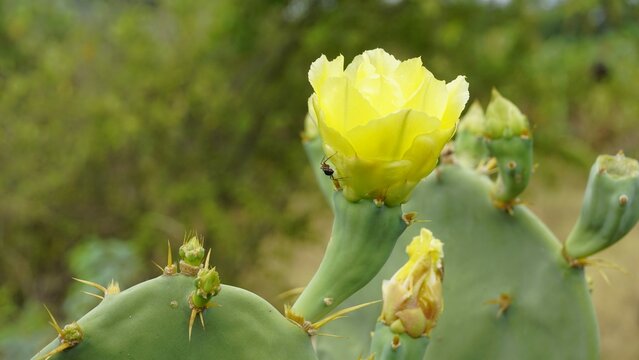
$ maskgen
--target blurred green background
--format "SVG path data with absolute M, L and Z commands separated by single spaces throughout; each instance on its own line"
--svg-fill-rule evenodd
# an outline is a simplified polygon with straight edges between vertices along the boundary
M 113 277 L 125 287 L 158 274 L 150 259 L 163 263 L 169 238 L 176 250 L 187 230 L 202 233 L 225 282 L 246 287 L 276 303 L 278 292 L 304 284 L 318 263 L 330 226 L 330 213 L 317 191 L 298 139 L 311 88 L 307 82 L 308 65 L 322 53 L 331 58 L 341 53 L 349 60 L 361 51 L 381 46 L 401 59 L 419 56 L 436 77 L 450 81 L 458 74 L 466 74 L 472 97 L 486 104 L 493 85 L 522 108 L 535 126 L 536 156 L 540 166 L 526 198 L 560 236 L 566 235 L 577 216 L 587 170 L 597 153 L 624 149 L 629 156 L 639 157 L 639 0 L 496 1 L 324 0 L 145 0 L 76 1 L 1 0 L 0 5 L 0 273 L 0 358 L 27 359 L 42 342 L 54 337 L 41 304 L 48 304 L 61 321 L 74 319 L 96 304 L 96 299 L 80 294 L 82 287 L 69 281 L 72 275 L 106 284 Z M 636 249 L 629 238 L 603 256 L 629 268 L 629 275 L 610 274 L 612 285 L 602 284 L 595 271 L 595 298 L 602 326 L 603 356 L 607 359 L 639 359 L 639 287 Z

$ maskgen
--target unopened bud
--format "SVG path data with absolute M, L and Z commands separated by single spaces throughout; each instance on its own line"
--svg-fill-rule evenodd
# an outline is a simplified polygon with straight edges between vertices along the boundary
M 528 137 L 530 130 L 528 120 L 524 114 L 520 111 L 518 107 L 509 100 L 505 98 L 495 89 L 493 89 L 491 101 L 486 110 L 486 120 L 484 123 L 484 135 L 490 139 L 494 139 L 516 137 Z
M 516 200 L 517 196 L 523 192 L 528 184 L 533 165 L 532 154 L 532 140 L 528 120 L 512 102 L 501 96 L 497 91 L 493 89 L 493 96 L 486 112 L 486 118 L 484 131 L 485 141 L 489 154 L 496 159 L 499 173 L 493 196 L 498 202 L 505 203 L 507 207 Z
M 484 139 L 484 128 L 486 119 L 482 108 L 479 102 L 475 102 L 461 119 L 455 140 L 455 153 L 460 161 L 466 165 L 471 167 L 475 167 L 484 159 L 488 158 L 488 151 Z
M 191 266 L 198 267 L 202 262 L 204 258 L 205 254 L 205 250 L 200 240 L 197 236 L 193 236 L 179 248 L 179 254 L 181 259 L 187 264 Z
M 382 322 L 389 326 L 394 333 L 405 333 L 415 338 L 430 334 L 435 325 L 440 314 L 443 309 L 442 286 L 442 270 L 443 244 L 439 240 L 434 238 L 429 230 L 422 228 L 420 235 L 415 237 L 406 249 L 409 259 L 405 265 L 397 271 L 390 280 L 384 281 L 382 290 L 384 303 L 381 318 Z

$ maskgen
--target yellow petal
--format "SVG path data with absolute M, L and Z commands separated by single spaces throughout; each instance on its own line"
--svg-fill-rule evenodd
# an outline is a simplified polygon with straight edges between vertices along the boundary
M 307 103 L 308 107 L 308 115 L 312 121 L 318 128 L 319 126 L 319 111 L 317 95 L 314 92 L 309 98 Z
M 319 131 L 321 136 L 326 157 L 331 157 L 332 162 L 336 164 L 340 169 L 345 161 L 340 159 L 356 157 L 355 151 L 347 139 L 346 139 L 337 131 L 329 127 L 325 123 L 321 122 L 319 124 Z
M 396 183 L 389 187 L 384 197 L 384 201 L 387 206 L 396 206 L 405 203 L 408 199 L 412 191 L 419 182 L 409 178 L 410 171 L 410 167 L 409 170 L 404 177 L 402 182 Z
M 412 58 L 401 63 L 396 70 L 394 76 L 401 90 L 403 97 L 403 103 L 397 105 L 402 107 L 408 99 L 412 99 L 422 84 L 427 70 L 422 65 L 421 58 Z
M 389 324 L 397 319 L 395 313 L 398 312 L 409 298 L 411 293 L 397 282 L 393 280 L 384 280 L 382 286 L 383 307 L 382 310 L 382 319 L 385 323 Z
M 356 150 L 359 157 L 367 159 L 384 160 L 400 159 L 413 144 L 415 137 L 421 135 L 434 132 L 439 127 L 439 120 L 424 113 L 417 111 L 408 109 L 396 112 L 379 119 L 371 121 L 365 125 L 353 129 L 346 134 L 351 143 Z
M 422 336 L 426 330 L 427 326 L 427 320 L 424 314 L 419 307 L 399 311 L 396 315 L 401 321 L 403 326 L 406 333 L 412 337 L 417 338 Z
M 322 110 L 322 120 L 330 127 L 340 132 L 345 132 L 355 127 L 366 123 L 371 119 L 379 117 L 378 113 L 370 104 L 344 76 L 340 78 L 332 78 L 323 86 L 324 90 L 322 94 L 318 94 L 318 102 L 319 106 Z
M 376 68 L 378 73 L 383 76 L 390 76 L 397 68 L 401 62 L 381 48 L 370 50 L 363 52 L 363 56 L 369 62 Z
M 323 55 L 313 62 L 310 67 L 308 75 L 309 81 L 317 94 L 321 94 L 324 85 L 328 78 L 341 76 L 343 72 L 344 57 L 340 55 L 331 61 L 328 61 L 325 55 Z
M 370 161 L 356 157 L 350 158 L 346 157 L 342 157 L 338 154 L 331 161 L 334 163 L 336 168 L 342 170 L 339 173 L 343 184 L 345 197 L 354 201 L 363 198 L 373 198 L 384 199 L 391 188 L 398 183 L 403 183 L 410 168 L 410 162 L 402 160 L 396 161 Z
M 443 115 L 448 99 L 448 94 L 445 81 L 437 80 L 433 75 L 433 74 L 426 70 L 423 80 L 418 89 L 414 94 L 413 97 L 408 100 L 405 106 L 406 107 L 418 110 L 435 117 L 439 118 Z
M 417 182 L 426 176 L 434 169 L 437 164 L 439 154 L 443 146 L 440 136 L 432 136 L 435 134 L 427 134 L 425 135 L 417 136 L 408 150 L 404 154 L 402 158 L 406 160 L 411 161 L 412 165 L 411 170 L 407 175 L 407 179 Z
M 442 127 L 447 128 L 454 128 L 469 98 L 469 85 L 464 76 L 460 75 L 454 80 L 446 85 L 446 89 L 448 93 L 448 99 L 445 110 L 442 117 Z
M 386 58 L 382 55 L 374 56 L 374 61 L 379 64 L 378 66 L 371 62 L 371 57 L 365 53 L 356 57 L 354 61 L 346 68 L 345 73 L 348 78 L 351 85 L 355 87 L 360 94 L 371 104 L 380 115 L 388 114 L 397 110 L 404 102 L 402 92 L 399 85 L 392 75 L 399 64 L 394 58 Z

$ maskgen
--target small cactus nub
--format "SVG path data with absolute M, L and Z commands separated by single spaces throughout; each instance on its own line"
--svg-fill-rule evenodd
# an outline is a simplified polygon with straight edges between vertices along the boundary
M 79 344 L 83 339 L 84 334 L 80 326 L 75 322 L 68 324 L 61 328 L 52 314 L 46 305 L 44 305 L 50 319 L 49 323 L 57 332 L 60 345 L 55 348 L 40 358 L 46 360 L 54 355 Z
M 221 291 L 221 281 L 215 267 L 209 268 L 211 252 L 211 250 L 209 250 L 203 267 L 199 269 L 194 283 L 195 285 L 195 289 L 189 297 L 189 303 L 191 310 L 189 321 L 189 341 L 191 338 L 193 325 L 198 314 L 203 328 L 205 328 L 203 313 L 206 309 L 217 305 L 211 302 L 212 297 L 216 296 Z
M 181 260 L 179 264 L 181 272 L 188 275 L 193 276 L 197 275 L 198 272 L 205 255 L 205 251 L 202 240 L 196 235 L 194 235 L 179 248 L 179 253 Z

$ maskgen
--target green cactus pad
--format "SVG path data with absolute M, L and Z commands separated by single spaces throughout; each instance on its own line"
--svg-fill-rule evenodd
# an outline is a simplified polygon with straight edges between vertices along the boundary
M 417 211 L 419 218 L 429 220 L 426 224 L 415 223 L 401 236 L 393 253 L 382 270 L 367 286 L 345 302 L 344 306 L 380 299 L 382 280 L 390 277 L 406 260 L 404 249 L 423 224 L 445 243 L 446 253 L 444 287 L 444 311 L 431 335 L 425 359 L 465 360 L 470 359 L 512 360 L 543 359 L 597 359 L 599 355 L 599 344 L 596 320 L 583 269 L 571 268 L 562 256 L 560 243 L 536 217 L 523 206 L 515 206 L 510 214 L 494 207 L 489 196 L 493 182 L 473 171 L 457 165 L 443 166 L 416 188 L 412 199 L 405 207 L 404 211 Z M 318 338 L 318 358 L 323 359 L 352 359 L 368 352 L 371 334 L 382 307 L 377 306 L 362 310 L 325 328 L 325 332 L 348 337 L 348 339 Z M 501 311 L 498 301 L 503 293 L 512 299 Z
M 220 294 L 213 299 L 219 306 L 204 311 L 205 330 L 197 320 L 194 326 L 190 343 L 188 338 L 189 308 L 188 297 L 193 290 L 193 278 L 182 275 L 162 276 L 142 283 L 118 294 L 108 296 L 95 308 L 77 321 L 84 334 L 83 342 L 54 356 L 50 359 L 134 359 L 138 360 L 181 359 L 251 360 L 256 359 L 316 359 L 308 335 L 287 320 L 274 308 L 261 298 L 245 290 L 223 284 Z M 60 344 L 56 338 L 33 358 L 38 359 Z
M 398 238 L 406 228 L 406 223 L 402 216 L 402 211 L 400 207 L 377 206 L 373 201 L 364 200 L 354 203 L 347 200 L 339 191 L 333 195 L 333 208 L 335 212 L 332 234 L 326 252 L 318 270 L 292 307 L 293 311 L 311 322 L 319 321 L 372 279 L 388 258 Z
M 639 219 L 639 161 L 620 154 L 614 156 L 606 155 L 599 156 L 591 170 L 579 219 L 566 240 L 566 254 L 573 258 L 583 258 L 594 254 L 614 244 L 626 235 L 635 225 Z

